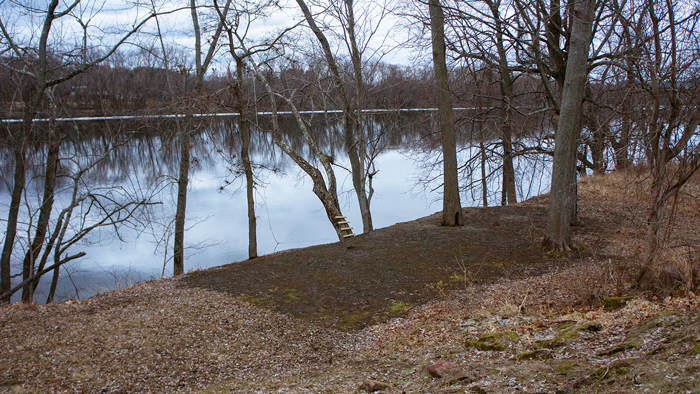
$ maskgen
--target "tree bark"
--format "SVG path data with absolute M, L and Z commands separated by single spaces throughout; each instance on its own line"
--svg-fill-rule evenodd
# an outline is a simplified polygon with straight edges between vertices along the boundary
M 0 260 L 0 293 L 4 293 L 10 290 L 11 284 L 11 272 L 10 268 L 12 252 L 17 232 L 18 216 L 21 203 L 21 199 L 26 179 L 26 152 L 27 148 L 23 132 L 17 139 L 13 142 L 15 146 L 13 150 L 15 161 L 15 166 L 14 181 L 8 215 L 4 246 Z M 9 302 L 9 298 L 5 301 Z
M 573 20 L 564 82 L 562 93 L 560 115 L 556 135 L 547 229 L 544 241 L 545 245 L 555 250 L 564 251 L 569 251 L 571 247 L 571 237 L 570 226 L 575 218 L 574 214 L 576 195 L 576 151 L 577 141 L 581 128 L 581 109 L 585 93 L 585 87 L 588 75 L 587 70 L 589 48 L 592 40 L 592 23 L 595 11 L 595 0 L 577 0 L 574 4 L 571 14 Z
M 53 126 L 50 126 L 50 135 L 48 143 L 49 147 L 46 160 L 46 166 L 44 192 L 34 237 L 30 248 L 25 255 L 23 263 L 23 279 L 25 280 L 34 275 L 36 261 L 43 247 L 49 225 L 49 222 L 54 201 L 54 194 L 56 183 L 57 169 L 59 158 L 60 141 L 55 138 Z M 34 291 L 38 283 L 38 277 L 37 280 L 31 281 L 22 289 L 22 302 L 32 302 Z M 40 266 L 38 270 L 41 271 L 44 266 Z
M 175 277 L 184 273 L 184 232 L 186 213 L 186 205 L 190 159 L 190 135 L 188 130 L 181 130 L 178 135 L 180 147 L 180 155 L 179 172 L 177 186 L 177 198 L 175 220 L 174 240 L 173 273 Z M 188 128 L 192 125 L 191 115 L 187 119 Z
M 238 56 L 235 57 L 236 65 L 236 76 L 237 80 L 234 88 L 237 101 L 237 108 L 239 115 L 241 139 L 242 143 L 241 148 L 241 159 L 243 166 L 246 182 L 247 209 L 248 221 L 248 230 L 249 234 L 248 239 L 248 249 L 249 259 L 253 259 L 257 257 L 257 245 L 256 224 L 254 191 L 254 176 L 249 155 L 250 145 L 250 130 L 247 118 L 247 110 L 242 91 L 243 71 L 243 59 Z
M 501 96 L 500 108 L 501 112 L 501 143 L 503 151 L 503 161 L 502 196 L 501 205 L 516 204 L 517 200 L 513 159 L 512 135 L 511 122 L 511 104 L 513 100 L 513 81 L 503 40 L 503 28 L 499 10 L 500 2 L 494 2 L 488 1 L 494 20 L 495 33 L 496 42 L 495 42 L 498 55 L 498 69 L 500 77 L 500 82 L 499 84 Z
M 456 226 L 463 225 L 463 214 L 461 209 L 457 171 L 456 143 L 448 76 L 446 61 L 446 48 L 444 38 L 444 14 L 439 0 L 429 0 L 429 7 L 432 48 L 435 78 L 437 89 L 437 97 L 443 156 L 443 208 L 441 224 L 445 226 Z

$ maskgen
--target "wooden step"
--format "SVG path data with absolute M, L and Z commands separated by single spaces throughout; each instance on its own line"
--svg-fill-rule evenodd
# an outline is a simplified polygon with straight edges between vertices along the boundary
M 340 230 L 349 231 L 351 231 L 353 228 L 352 227 L 342 228 L 341 226 Z
M 353 237 L 356 235 L 354 234 L 347 234 L 343 235 L 344 238 Z
M 340 224 L 347 224 L 350 222 L 348 221 L 340 221 L 336 223 Z
M 335 216 L 334 219 L 344 219 L 347 217 L 343 216 Z

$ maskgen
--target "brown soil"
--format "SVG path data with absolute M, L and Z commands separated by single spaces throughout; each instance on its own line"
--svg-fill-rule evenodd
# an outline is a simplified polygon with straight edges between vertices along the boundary
M 535 241 L 546 222 L 546 208 L 535 204 L 523 204 L 516 206 L 465 209 L 465 227 L 440 227 L 440 213 L 363 234 L 343 243 L 337 243 L 285 251 L 190 274 L 183 281 L 184 285 L 228 292 L 248 302 L 294 316 L 318 321 L 348 331 L 404 314 L 412 307 L 424 303 L 449 290 L 464 288 L 465 283 L 470 284 L 501 277 L 522 277 L 541 273 L 562 261 L 547 256 Z
M 681 280 L 669 288 L 674 294 L 647 294 L 632 290 L 644 244 L 644 181 L 639 174 L 616 174 L 582 180 L 579 185 L 581 226 L 574 227 L 574 242 L 579 252 L 569 257 L 543 251 L 539 245 L 545 220 L 547 195 L 514 206 L 465 210 L 468 225 L 461 228 L 441 228 L 436 215 L 358 236 L 345 245 L 333 244 L 283 252 L 250 261 L 194 272 L 180 278 L 159 280 L 99 295 L 85 301 L 46 305 L 15 305 L 0 308 L 0 393 L 130 393 L 134 392 L 261 393 L 352 393 L 383 386 L 386 393 L 504 393 L 525 392 L 556 393 L 700 393 L 700 298 L 692 278 L 698 270 L 696 230 L 700 221 L 700 184 L 691 184 L 673 208 L 675 215 L 660 262 Z M 633 295 L 620 310 L 603 310 L 603 296 Z M 443 360 L 446 372 L 440 377 L 431 376 L 426 367 Z

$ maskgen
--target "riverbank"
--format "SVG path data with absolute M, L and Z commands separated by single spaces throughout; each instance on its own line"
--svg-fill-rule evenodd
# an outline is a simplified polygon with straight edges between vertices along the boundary
M 0 309 L 0 392 L 164 392 L 310 392 L 347 393 L 384 387 L 387 393 L 416 392 L 640 392 L 695 393 L 699 386 L 700 300 L 689 287 L 667 294 L 640 294 L 631 288 L 644 241 L 643 215 L 645 196 L 639 188 L 640 176 L 614 174 L 581 180 L 579 209 L 582 226 L 573 228 L 578 254 L 569 257 L 544 252 L 539 246 L 546 217 L 547 195 L 511 207 L 465 208 L 466 227 L 442 229 L 435 215 L 356 237 L 347 245 L 331 244 L 276 253 L 253 260 L 191 273 L 180 278 L 158 280 L 99 295 L 88 300 L 50 305 L 14 305 Z M 698 224 L 698 203 L 690 199 L 677 205 L 672 240 L 692 235 Z M 604 296 L 633 296 L 617 309 L 602 309 Z

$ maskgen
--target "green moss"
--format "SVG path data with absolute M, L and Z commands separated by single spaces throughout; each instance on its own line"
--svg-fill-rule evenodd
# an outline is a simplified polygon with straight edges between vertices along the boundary
M 607 379 L 613 376 L 617 376 L 627 374 L 631 369 L 629 365 L 625 364 L 623 365 L 613 366 L 606 368 L 596 368 L 589 374 L 594 380 L 598 381 Z
M 602 324 L 601 324 L 597 322 L 587 322 L 585 323 L 584 323 L 574 327 L 573 330 L 579 332 L 597 332 L 602 330 L 603 328 Z
M 580 337 L 580 334 L 575 330 L 566 330 L 558 335 L 555 339 L 562 340 L 576 339 Z
M 591 371 L 589 374 L 591 378 L 597 381 L 608 377 L 609 373 L 607 369 L 599 367 Z
M 625 342 L 606 350 L 597 353 L 598 356 L 610 356 L 622 352 L 629 350 L 641 348 L 639 344 L 633 341 L 628 341 L 630 342 Z
M 407 304 L 402 302 L 392 301 L 387 310 L 387 313 L 391 315 L 395 315 L 400 314 L 410 309 L 410 306 Z
M 697 343 L 695 347 L 690 351 L 691 355 L 696 356 L 700 355 L 700 343 Z
M 479 339 L 469 340 L 465 343 L 465 347 L 473 347 L 483 351 L 487 351 L 491 350 L 496 351 L 501 351 L 506 349 L 510 343 L 518 340 L 518 334 L 512 331 L 486 333 L 481 335 Z
M 283 290 L 284 297 L 284 301 L 287 302 L 295 302 L 299 300 L 298 292 L 297 289 L 289 288 Z
M 614 372 L 617 375 L 622 375 L 627 373 L 630 371 L 630 367 L 623 366 L 615 369 Z
M 571 320 L 563 322 L 561 325 L 560 324 L 557 328 L 557 330 L 565 330 L 569 328 L 574 326 L 576 323 L 576 321 L 572 320 Z
M 362 325 L 362 324 L 370 315 L 370 311 L 360 311 L 356 312 L 347 314 L 341 318 L 339 323 L 337 327 L 340 331 L 344 331 L 346 332 L 351 331 Z
M 520 353 L 515 357 L 519 360 L 541 360 L 552 359 L 553 357 L 549 349 L 535 349 L 537 350 L 528 351 Z
M 275 300 L 265 295 L 258 296 L 239 296 L 235 298 L 249 303 L 256 306 L 265 307 L 270 307 L 275 305 Z
M 603 307 L 604 311 L 609 312 L 619 309 L 625 306 L 627 302 L 634 298 L 630 296 L 625 297 L 607 297 L 603 299 Z
M 655 348 L 647 352 L 647 355 L 650 356 L 663 353 L 664 352 L 668 349 L 668 345 L 660 345 Z
M 533 348 L 536 349 L 555 349 L 566 345 L 566 342 L 560 338 L 555 338 L 548 340 L 539 342 L 535 344 Z
M 553 372 L 556 374 L 564 375 L 568 372 L 579 366 L 578 362 L 571 360 L 563 360 L 554 368 Z

